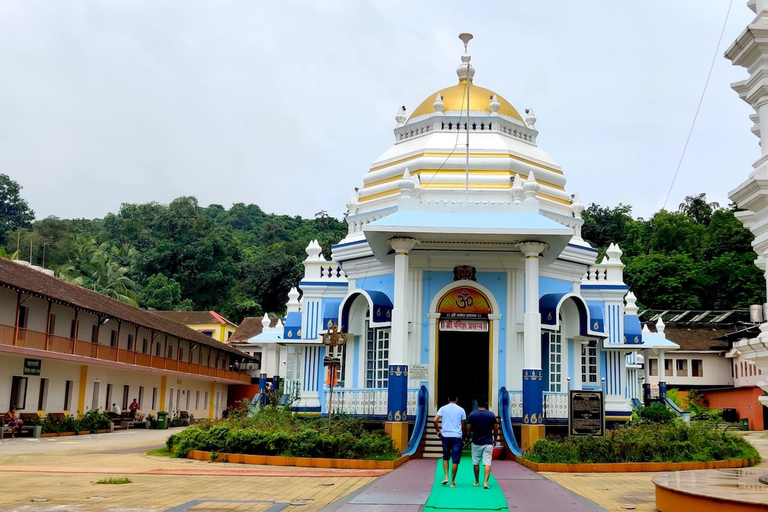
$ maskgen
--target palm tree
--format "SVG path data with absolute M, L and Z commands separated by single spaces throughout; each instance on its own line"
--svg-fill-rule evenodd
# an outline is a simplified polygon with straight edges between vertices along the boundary
M 694 196 L 686 196 L 685 201 L 679 205 L 679 211 L 691 218 L 696 222 L 703 225 L 709 225 L 713 211 L 719 209 L 720 207 L 719 203 L 715 202 L 706 203 L 706 193 L 701 193 Z
M 73 255 L 67 263 L 59 267 L 57 272 L 60 277 L 80 286 L 91 289 L 124 303 L 138 307 L 138 296 L 135 290 L 136 284 L 128 277 L 129 267 L 135 260 L 137 252 L 133 249 L 125 248 L 115 248 L 106 242 L 98 245 L 93 237 L 81 235 L 76 235 L 73 241 Z

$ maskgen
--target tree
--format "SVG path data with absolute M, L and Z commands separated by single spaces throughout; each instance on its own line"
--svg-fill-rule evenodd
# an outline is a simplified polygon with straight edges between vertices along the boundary
M 73 242 L 73 254 L 69 261 L 58 268 L 58 276 L 81 286 L 91 289 L 124 303 L 134 306 L 138 306 L 138 296 L 135 290 L 137 285 L 128 277 L 129 267 L 121 265 L 118 257 L 128 258 L 129 264 L 135 256 L 129 251 L 122 252 L 106 242 L 98 245 L 93 237 L 81 235 L 75 235 Z
M 146 284 L 139 295 L 139 301 L 142 307 L 155 310 L 164 311 L 187 311 L 192 309 L 192 302 L 188 299 L 181 300 L 181 288 L 177 282 L 161 274 L 155 274 L 149 278 Z
M 606 248 L 612 243 L 618 243 L 622 246 L 625 231 L 627 227 L 633 220 L 631 216 L 631 206 L 620 204 L 614 208 L 602 207 L 593 203 L 581 213 L 584 220 L 581 232 L 583 239 L 587 241 L 595 248 Z
M 4 243 L 6 234 L 16 229 L 23 228 L 31 228 L 31 224 L 34 219 L 34 211 L 30 209 L 26 201 L 20 197 L 20 191 L 22 187 L 5 174 L 0 174 L 0 243 Z
M 689 254 L 676 253 L 669 255 L 657 253 L 638 256 L 628 263 L 626 269 L 625 281 L 636 295 L 640 303 L 647 307 L 654 309 L 699 309 L 703 307 L 702 299 L 708 283 L 706 272 Z
M 691 218 L 696 222 L 705 226 L 709 224 L 713 212 L 721 207 L 718 202 L 707 203 L 705 193 L 701 193 L 693 196 L 686 196 L 684 202 L 679 205 L 679 211 Z

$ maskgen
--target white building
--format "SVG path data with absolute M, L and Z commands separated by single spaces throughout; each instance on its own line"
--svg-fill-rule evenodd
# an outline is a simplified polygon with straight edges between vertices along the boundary
M 497 409 L 500 389 L 505 387 L 511 397 L 510 417 L 520 428 L 523 448 L 544 435 L 545 425 L 566 424 L 568 388 L 604 390 L 608 421 L 626 421 L 631 415 L 631 398 L 637 398 L 637 368 L 631 370 L 636 381 L 628 383 L 627 358 L 642 346 L 642 334 L 633 301 L 626 313 L 624 299 L 627 292 L 619 247 L 611 246 L 602 262 L 596 263 L 597 251 L 580 237 L 582 203 L 567 191 L 564 172 L 555 160 L 537 146 L 536 117 L 530 109 L 522 114 L 497 92 L 475 85 L 470 55 L 464 52 L 458 71 L 458 83 L 431 94 L 409 115 L 403 110 L 397 111 L 393 146 L 375 161 L 347 204 L 349 231 L 327 260 L 317 242 L 308 246 L 299 312 L 288 313 L 283 339 L 291 342 L 285 377 L 301 386 L 303 409 L 327 412 L 328 399 L 323 361 L 328 354 L 341 360 L 339 389 L 334 391 L 334 409 L 386 418 L 396 443 L 402 446 L 402 423 L 415 413 L 416 391 L 421 384 L 428 388 L 430 415 L 455 393 L 467 409 L 477 397 L 487 397 L 492 409 Z M 335 325 L 346 335 L 347 345 L 325 348 L 321 338 Z

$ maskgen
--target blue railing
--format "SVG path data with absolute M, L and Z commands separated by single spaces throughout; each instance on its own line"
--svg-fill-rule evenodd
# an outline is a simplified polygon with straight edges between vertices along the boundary
M 426 386 L 422 385 L 419 390 L 417 396 L 416 416 L 413 431 L 406 450 L 402 452 L 402 455 L 412 455 L 415 453 L 419 446 L 425 430 L 427 418 L 428 406 L 428 391 Z
M 502 387 L 499 391 L 499 398 L 502 434 L 509 449 L 515 456 L 521 456 L 522 452 L 514 436 L 511 420 L 510 409 L 510 397 L 506 388 Z

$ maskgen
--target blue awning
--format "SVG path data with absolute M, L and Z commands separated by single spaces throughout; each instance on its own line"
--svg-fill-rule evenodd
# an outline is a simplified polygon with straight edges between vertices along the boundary
M 301 331 L 302 317 L 302 312 L 290 312 L 286 317 L 284 329 L 284 339 L 301 339 L 302 335 Z
M 369 305 L 371 322 L 375 324 L 391 322 L 391 312 L 393 308 L 393 304 L 389 297 L 383 292 L 379 291 L 358 289 L 351 292 L 343 301 L 341 308 L 341 331 L 347 332 L 349 325 L 349 315 L 351 306 L 357 296 L 361 296 L 365 297 Z
M 343 299 L 326 299 L 323 303 L 323 329 L 327 329 L 330 330 L 334 324 L 338 325 L 339 310 Z
M 587 305 L 589 313 L 590 319 L 590 329 L 595 332 L 605 333 L 604 312 L 603 303 L 589 302 Z
M 643 343 L 642 327 L 640 322 L 638 316 L 633 314 L 634 315 L 624 315 L 624 336 L 623 343 L 628 344 L 635 344 L 639 345 Z
M 604 326 L 602 305 L 598 303 L 585 303 L 582 297 L 572 292 L 566 293 L 550 293 L 541 296 L 539 300 L 539 307 L 541 318 L 541 325 L 545 328 L 557 329 L 559 327 L 558 312 L 563 302 L 568 299 L 572 299 L 579 313 L 579 320 L 580 330 L 579 334 L 584 335 L 602 335 L 604 332 Z

